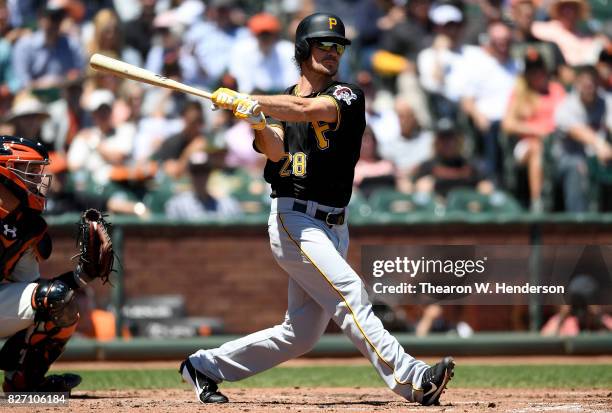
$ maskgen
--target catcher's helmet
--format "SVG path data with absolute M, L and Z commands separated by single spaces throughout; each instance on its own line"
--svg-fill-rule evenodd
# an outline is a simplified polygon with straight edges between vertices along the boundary
M 345 28 L 343 23 L 339 17 L 335 15 L 326 13 L 315 13 L 304 18 L 299 24 L 296 30 L 295 45 L 295 59 L 299 64 L 307 59 L 310 54 L 310 48 L 309 39 L 326 39 L 334 41 L 344 45 L 348 45 L 352 42 L 345 37 Z
M 33 141 L 29 139 L 11 136 L 0 136 L 0 182 L 9 188 L 13 194 L 19 198 L 23 205 L 31 209 L 42 212 L 45 206 L 46 194 L 51 182 L 51 175 L 43 173 L 45 166 L 49 164 L 48 152 L 41 143 Z

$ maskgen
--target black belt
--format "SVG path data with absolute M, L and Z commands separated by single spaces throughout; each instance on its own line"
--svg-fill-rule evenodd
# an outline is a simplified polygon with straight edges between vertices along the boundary
M 332 213 L 326 212 L 322 210 L 317 209 L 315 213 L 314 218 L 323 221 L 329 225 L 342 225 L 345 220 L 345 212 L 343 211 L 339 213 Z M 299 212 L 306 213 L 307 209 L 307 205 L 299 202 L 294 202 L 293 206 L 293 210 Z

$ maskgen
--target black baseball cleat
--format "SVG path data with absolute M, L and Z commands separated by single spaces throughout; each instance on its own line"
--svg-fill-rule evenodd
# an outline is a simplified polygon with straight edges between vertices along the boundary
M 179 371 L 182 376 L 184 381 L 191 384 L 194 388 L 197 396 L 201 403 L 226 403 L 229 401 L 227 397 L 218 391 L 218 387 L 216 383 L 193 366 L 189 359 L 182 362 Z
M 81 383 L 82 379 L 79 375 L 71 373 L 67 373 L 59 375 L 52 375 L 46 376 L 43 382 L 38 386 L 37 385 L 36 391 L 43 392 L 66 392 L 70 393 L 71 390 L 76 387 Z
M 448 383 L 454 375 L 454 370 L 455 364 L 452 357 L 445 357 L 438 363 L 428 368 L 423 375 L 422 383 L 423 395 L 420 401 L 421 404 L 426 406 L 433 405 L 438 405 L 440 396 L 446 387 Z
M 4 392 L 49 392 L 70 393 L 72 389 L 78 386 L 82 380 L 81 376 L 71 373 L 59 374 L 55 374 L 44 377 L 42 381 L 37 385 L 27 383 L 24 373 L 19 371 L 17 372 L 5 372 L 5 377 L 2 388 Z

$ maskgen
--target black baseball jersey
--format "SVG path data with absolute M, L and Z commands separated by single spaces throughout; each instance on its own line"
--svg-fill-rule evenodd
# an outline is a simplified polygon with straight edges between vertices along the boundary
M 338 82 L 334 82 L 322 92 L 313 93 L 306 98 L 322 96 L 328 97 L 335 102 L 338 112 L 338 119 L 336 123 L 329 124 L 321 121 L 305 122 L 280 122 L 273 120 L 269 122 L 271 126 L 280 126 L 284 131 L 284 144 L 285 156 L 278 162 L 267 161 L 264 172 L 265 180 L 271 184 L 273 197 L 291 197 L 303 200 L 309 200 L 333 207 L 345 207 L 350 200 L 354 175 L 354 168 L 359 158 L 362 138 L 365 127 L 365 104 L 363 92 L 354 85 Z M 296 86 L 292 86 L 284 92 L 294 95 Z

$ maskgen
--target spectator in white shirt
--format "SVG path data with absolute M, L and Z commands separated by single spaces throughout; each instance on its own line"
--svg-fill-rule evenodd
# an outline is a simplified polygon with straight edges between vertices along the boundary
M 393 162 L 397 169 L 397 186 L 400 191 L 408 193 L 412 191 L 412 185 L 411 176 L 418 166 L 433 156 L 433 149 L 434 137 L 432 132 L 421 127 L 411 104 L 402 98 L 396 98 L 393 119 L 389 118 L 386 122 L 387 127 L 380 133 L 387 133 L 386 139 L 380 141 L 380 153 L 382 157 Z
M 498 140 L 501 122 L 505 114 L 509 99 L 519 72 L 519 64 L 510 56 L 510 48 L 512 41 L 512 34 L 510 29 L 504 22 L 494 22 L 489 24 L 487 32 L 488 40 L 481 50 L 464 62 L 463 73 L 460 77 L 463 85 L 461 105 L 463 110 L 473 122 L 477 132 L 482 141 L 484 153 L 484 171 L 488 178 L 500 179 L 500 148 Z
M 71 144 L 67 155 L 68 169 L 72 175 L 78 199 L 85 199 L 88 206 L 95 198 L 97 206 L 100 201 L 109 211 L 146 217 L 149 212 L 143 203 L 137 200 L 135 194 L 123 187 L 111 184 L 113 174 L 116 170 L 126 166 L 131 158 L 135 128 L 133 123 L 125 123 L 118 125 L 113 125 L 112 114 L 112 107 L 114 103 L 114 95 L 108 90 L 99 89 L 92 92 L 85 101 L 85 109 L 91 113 L 94 126 L 83 130 L 77 134 Z
M 194 23 L 183 36 L 183 45 L 189 56 L 182 56 L 181 60 L 189 58 L 194 70 L 183 73 L 185 82 L 189 84 L 211 88 L 216 87 L 222 77 L 228 69 L 230 60 L 230 52 L 239 39 L 249 36 L 249 32 L 237 18 L 240 14 L 237 0 L 211 0 L 208 4 L 205 11 L 206 19 L 202 21 Z M 246 60 L 241 64 L 251 65 Z
M 296 82 L 299 76 L 297 68 L 293 61 L 294 45 L 286 40 L 279 39 L 281 27 L 279 20 L 273 15 L 266 13 L 260 13 L 252 17 L 248 22 L 248 26 L 253 36 L 239 41 L 232 50 L 229 67 L 229 72 L 236 80 L 240 91 L 244 93 L 251 93 L 256 90 L 266 93 L 281 93 L 288 87 Z
M 125 164 L 132 152 L 132 145 L 135 128 L 133 124 L 127 123 L 115 126 L 112 121 L 112 107 L 115 99 L 111 91 L 105 90 L 96 90 L 90 94 L 86 102 L 86 110 L 90 111 L 92 115 L 94 126 L 83 130 L 75 137 L 68 151 L 68 167 L 71 172 L 83 176 L 83 172 L 90 175 L 94 183 L 103 186 L 109 184 L 113 166 Z
M 465 25 L 464 16 L 459 8 L 451 4 L 439 4 L 433 6 L 429 12 L 429 17 L 435 28 L 435 35 L 432 46 L 420 52 L 417 58 L 417 64 L 420 84 L 428 95 L 434 118 L 450 118 L 455 119 L 458 111 L 458 104 L 462 90 L 461 75 L 466 60 L 472 55 L 478 52 L 478 47 L 464 44 L 462 38 Z
M 558 129 L 560 149 L 556 152 L 556 167 L 563 189 L 565 211 L 571 212 L 585 212 L 589 210 L 591 190 L 599 185 L 600 209 L 606 211 L 612 210 L 612 187 L 598 182 L 592 175 L 598 176 L 595 172 L 609 171 L 612 167 L 612 98 L 599 87 L 598 73 L 593 66 L 584 66 L 578 68 L 573 90 L 556 109 L 555 120 Z M 589 157 L 593 161 L 589 168 Z

